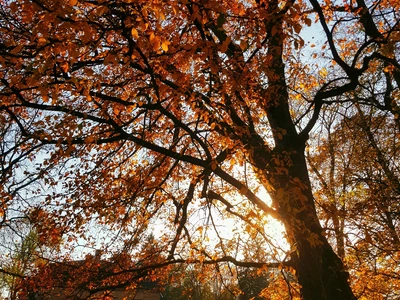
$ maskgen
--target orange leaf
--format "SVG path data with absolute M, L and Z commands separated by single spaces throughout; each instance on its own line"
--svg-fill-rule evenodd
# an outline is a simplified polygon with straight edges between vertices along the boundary
M 166 52 L 168 51 L 168 47 L 170 43 L 169 41 L 163 41 L 161 45 L 162 49 Z
M 227 50 L 231 41 L 231 38 L 229 37 L 227 37 L 220 46 L 219 49 L 221 52 L 225 53 Z
M 131 32 L 132 37 L 136 39 L 136 41 L 139 37 L 138 30 L 137 32 L 136 28 L 133 28 L 132 27 Z

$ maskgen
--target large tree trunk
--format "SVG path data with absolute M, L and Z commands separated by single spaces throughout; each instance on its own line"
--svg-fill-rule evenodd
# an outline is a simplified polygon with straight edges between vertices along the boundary
M 316 212 L 304 152 L 304 145 L 296 142 L 297 135 L 292 137 L 293 143 L 276 147 L 272 154 L 272 159 L 263 170 L 257 168 L 264 181 L 274 205 L 280 213 L 287 232 L 288 240 L 292 248 L 291 260 L 300 284 L 302 297 L 307 300 L 339 300 L 355 299 L 348 281 L 348 275 L 341 260 L 335 253 L 325 237 Z M 253 156 L 253 164 L 261 166 L 261 161 L 259 154 Z
M 289 97 L 287 89 L 283 59 L 284 39 L 281 20 L 276 20 L 275 28 L 277 33 L 268 40 L 268 59 L 269 63 L 267 67 L 268 87 L 264 95 L 265 107 L 275 143 L 274 149 L 269 151 L 260 145 L 256 148 L 250 144 L 246 144 L 258 174 L 265 183 L 274 205 L 280 213 L 288 235 L 289 242 L 292 247 L 292 261 L 300 284 L 302 297 L 307 300 L 340 300 L 355 299 L 348 282 L 348 274 L 345 270 L 342 261 L 335 253 L 325 237 L 316 212 L 305 156 L 305 144 L 307 136 L 297 132 L 291 116 L 288 101 Z
M 324 235 L 317 216 L 316 212 L 304 155 L 304 150 L 301 146 L 296 149 L 287 149 L 282 152 L 290 153 L 290 158 L 285 158 L 288 173 L 283 176 L 275 174 L 272 179 L 273 187 L 275 191 L 271 191 L 272 198 L 279 211 L 284 217 L 284 222 L 292 248 L 292 260 L 300 283 L 302 287 L 302 295 L 306 300 L 315 299 L 315 300 L 330 299 L 334 300 L 341 299 L 355 299 L 348 282 L 348 275 L 341 260 L 334 252 Z

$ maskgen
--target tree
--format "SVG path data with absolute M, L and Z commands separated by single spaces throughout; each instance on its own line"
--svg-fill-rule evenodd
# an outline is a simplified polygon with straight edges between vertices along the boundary
M 0 271 L 0 290 L 2 294 L 7 295 L 7 299 L 13 300 L 18 299 L 17 296 L 21 289 L 21 284 L 26 276 L 29 276 L 34 268 L 34 264 L 38 260 L 39 254 L 39 243 L 38 238 L 34 229 L 31 229 L 26 235 L 22 237 L 20 241 L 14 235 L 13 238 L 17 241 L 13 241 L 14 244 L 9 254 L 2 251 L 5 257 L 2 259 Z
M 206 299 L 204 300 L 213 299 L 219 299 L 216 291 L 212 291 L 212 286 L 209 278 L 204 277 L 201 273 L 206 274 L 211 274 L 210 270 L 205 270 L 209 267 L 204 266 L 198 270 L 195 269 L 191 266 L 178 265 L 169 275 L 169 281 L 166 285 L 163 294 L 163 298 L 167 299 L 175 299 L 179 300 L 190 299 L 197 300 Z
M 239 284 L 243 293 L 240 299 L 244 300 L 253 299 L 257 300 L 258 299 L 263 299 L 258 296 L 262 291 L 268 287 L 269 283 L 269 274 L 261 273 L 260 275 L 257 271 L 259 270 L 244 269 L 239 275 Z
M 327 235 L 337 247 L 337 252 L 345 261 L 353 277 L 354 291 L 358 298 L 362 297 L 366 299 L 387 297 L 391 299 L 397 298 L 399 272 L 396 261 L 400 252 L 397 229 L 399 225 L 398 204 L 398 162 L 395 158 L 399 149 L 398 134 L 394 120 L 387 113 L 373 108 L 367 109 L 361 110 L 357 109 L 353 111 L 354 115 L 333 122 L 332 115 L 326 115 L 324 127 L 327 132 L 326 139 L 322 139 L 319 144 L 308 158 L 311 168 L 315 174 L 316 201 L 327 228 Z
M 348 273 L 326 238 L 317 213 L 305 156 L 305 147 L 327 104 L 351 105 L 349 99 L 356 93 L 359 97 L 354 103 L 377 107 L 399 121 L 398 94 L 400 68 L 395 47 L 398 42 L 399 1 L 324 3 L 316 1 L 165 1 L 17 0 L 1 2 L 0 37 L 2 148 L 2 201 L 12 202 L 33 184 L 44 184 L 45 189 L 30 189 L 26 194 L 40 198 L 31 211 L 44 213 L 40 228 L 55 240 L 67 232 L 85 237 L 85 224 L 94 221 L 111 228 L 117 227 L 124 245 L 144 233 L 150 221 L 162 218 L 165 226 L 174 230 L 174 236 L 164 234 L 161 239 L 166 259 L 154 267 L 185 261 L 208 263 L 227 261 L 243 266 L 293 267 L 301 287 L 300 294 L 304 299 L 356 299 L 348 282 Z M 270 216 L 284 223 L 289 248 L 287 259 L 272 255 L 279 260 L 245 262 L 240 260 L 240 244 L 220 234 L 216 222 L 227 215 L 246 225 L 250 234 L 263 231 L 262 226 Z M 309 27 L 313 30 L 318 27 L 323 29 L 322 44 L 305 43 L 302 30 Z M 215 229 L 219 244 L 213 249 L 204 242 L 207 232 Z M 259 187 L 266 188 L 271 199 L 271 205 L 256 192 Z M 320 59 L 312 61 L 303 58 L 306 53 Z M 199 225 L 194 216 L 207 221 Z M 367 85 L 371 77 L 376 84 Z

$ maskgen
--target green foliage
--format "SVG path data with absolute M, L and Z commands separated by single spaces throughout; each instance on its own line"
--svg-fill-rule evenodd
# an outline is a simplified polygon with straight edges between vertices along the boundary
M 39 249 L 39 241 L 37 233 L 34 229 L 31 229 L 25 237 L 23 237 L 20 243 L 15 242 L 13 252 L 9 259 L 1 267 L 2 271 L 0 274 L 0 286 L 4 294 L 7 294 L 9 299 L 13 300 L 17 299 L 18 292 L 21 288 L 21 283 L 26 276 L 30 276 L 35 264 L 38 262 L 37 250 Z

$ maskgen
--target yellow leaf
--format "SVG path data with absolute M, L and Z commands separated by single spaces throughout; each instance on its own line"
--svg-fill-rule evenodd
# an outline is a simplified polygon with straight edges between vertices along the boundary
M 319 71 L 319 73 L 322 77 L 326 77 L 328 74 L 328 72 L 326 68 L 325 67 L 323 68 Z
M 167 52 L 168 50 L 168 45 L 171 43 L 168 41 L 163 41 L 161 45 L 162 48 L 164 52 Z
M 139 37 L 138 32 L 136 29 L 137 28 L 133 28 L 132 27 L 131 32 L 132 37 L 136 39 L 136 41 Z
M 151 33 L 149 39 L 149 40 L 152 44 L 154 42 L 156 37 L 155 37 L 154 33 Z
M 160 48 L 161 44 L 161 40 L 159 36 L 155 36 L 155 34 L 154 33 L 150 33 L 152 34 L 150 35 L 149 40 L 152 45 L 152 49 L 155 51 L 156 51 Z

